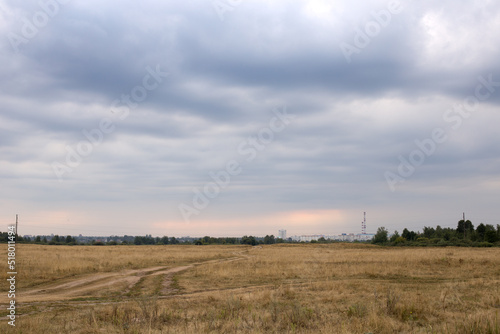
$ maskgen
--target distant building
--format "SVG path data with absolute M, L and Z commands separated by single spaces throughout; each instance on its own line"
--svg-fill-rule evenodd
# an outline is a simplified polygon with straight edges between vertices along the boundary
M 283 239 L 284 241 L 286 238 L 286 232 L 288 231 L 284 230 L 279 230 L 278 237 L 279 238 Z
M 340 241 L 346 241 L 350 242 L 355 241 L 368 241 L 372 239 L 374 235 L 374 234 L 363 233 L 361 234 L 355 234 L 351 233 L 349 234 L 343 233 L 343 234 L 335 236 L 331 236 L 330 239 Z
M 368 241 L 372 240 L 375 235 L 375 234 L 362 233 L 357 235 L 357 239 L 355 240 L 364 241 Z
M 293 236 L 290 238 L 294 241 L 303 242 L 310 242 L 314 240 L 318 241 L 321 237 L 327 240 L 343 241 L 345 242 L 362 241 L 368 241 L 373 238 L 374 234 L 367 234 L 369 233 L 361 234 L 348 233 L 343 233 L 339 235 L 307 235 Z
M 314 240 L 316 241 L 325 236 L 323 235 L 302 235 L 299 237 L 299 241 L 309 242 Z

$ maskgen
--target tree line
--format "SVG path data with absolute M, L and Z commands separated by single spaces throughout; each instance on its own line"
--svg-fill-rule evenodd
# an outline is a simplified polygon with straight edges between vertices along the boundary
M 436 228 L 430 227 L 424 227 L 422 232 L 409 231 L 406 227 L 401 234 L 396 230 L 389 238 L 389 231 L 384 227 L 379 227 L 375 235 L 372 240 L 373 244 L 396 246 L 410 245 L 421 246 L 433 245 L 440 246 L 466 246 L 483 247 L 500 246 L 500 225 L 494 226 L 490 224 L 485 224 L 481 223 L 475 228 L 470 220 L 459 220 L 456 228 L 443 228 L 438 225 Z
M 38 236 L 31 238 L 24 238 L 18 235 L 16 242 L 21 243 L 29 243 L 47 245 L 116 245 L 120 244 L 125 245 L 166 245 L 183 244 L 206 245 L 217 245 L 230 244 L 234 245 L 243 244 L 249 245 L 268 244 L 281 243 L 285 242 L 283 239 L 277 238 L 273 235 L 267 235 L 264 237 L 248 236 L 246 235 L 240 238 L 232 237 L 215 237 L 205 236 L 202 238 L 180 238 L 164 236 L 162 237 L 152 237 L 152 235 L 97 238 L 93 239 L 88 237 L 78 237 L 53 235 L 55 236 Z M 0 243 L 6 243 L 8 240 L 8 232 L 0 232 Z M 104 242 L 103 239 L 109 239 Z
M 142 245 L 155 245 L 178 244 L 181 242 L 174 237 L 170 237 L 165 236 L 161 237 L 152 237 L 151 235 L 141 236 L 108 237 L 102 238 L 74 237 L 70 235 L 64 236 L 55 235 L 53 236 L 38 236 L 31 238 L 26 238 L 18 235 L 16 242 L 21 243 L 29 243 L 47 245 L 114 245 L 121 244 L 125 245 L 129 244 Z M 0 243 L 7 242 L 8 232 L 0 232 Z M 103 239 L 107 239 L 107 241 L 103 241 Z
M 58 244 L 60 245 L 65 244 L 70 245 L 74 245 L 78 244 L 77 240 L 73 237 L 69 235 L 65 237 L 63 236 L 56 235 L 51 238 L 47 238 L 46 236 L 37 236 L 32 239 L 30 238 L 24 238 L 20 235 L 15 237 L 15 241 L 19 243 L 29 243 L 44 244 L 53 245 Z M 8 232 L 0 232 L 0 243 L 7 242 Z
M 470 220 L 459 220 L 456 228 L 438 226 L 434 227 L 424 227 L 422 232 L 410 231 L 405 227 L 400 234 L 397 230 L 391 235 L 385 227 L 379 227 L 371 242 L 375 244 L 393 246 L 464 246 L 483 247 L 500 246 L 500 225 L 495 226 L 482 223 L 475 227 Z M 152 235 L 113 237 L 90 239 L 90 237 L 79 237 L 54 235 L 49 237 L 45 236 L 38 236 L 31 238 L 24 238 L 18 235 L 16 242 L 23 243 L 30 243 L 46 245 L 126 245 L 130 244 L 137 245 L 172 245 L 176 244 L 205 245 L 251 245 L 285 243 L 296 243 L 290 239 L 284 240 L 271 235 L 260 237 L 246 235 L 240 238 L 232 237 L 215 237 L 205 236 L 201 238 L 191 238 L 187 237 L 179 238 L 165 236 L 161 237 L 152 237 Z M 8 232 L 0 232 L 0 243 L 6 243 L 8 239 Z M 323 238 L 311 241 L 311 243 L 325 243 L 338 242 Z
M 199 239 L 194 242 L 195 245 L 209 245 L 216 244 L 220 245 L 225 244 L 234 244 L 234 245 L 238 244 L 251 245 L 253 246 L 261 244 L 269 244 L 282 243 L 286 242 L 283 239 L 277 238 L 273 235 L 267 235 L 264 237 L 248 236 L 246 235 L 241 238 L 221 237 L 216 238 L 208 236 Z

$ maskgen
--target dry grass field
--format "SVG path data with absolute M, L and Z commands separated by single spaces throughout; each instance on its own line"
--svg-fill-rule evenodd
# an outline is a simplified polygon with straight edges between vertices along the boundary
M 389 248 L 356 244 L 314 244 L 286 245 L 244 246 L 53 246 L 17 245 L 18 274 L 17 288 L 18 316 L 15 329 L 7 324 L 5 306 L 1 310 L 0 333 L 7 333 L 500 333 L 500 248 Z M 2 306 L 7 304 L 7 285 L 4 279 L 0 283 Z M 1 255 L 7 258 L 4 246 Z

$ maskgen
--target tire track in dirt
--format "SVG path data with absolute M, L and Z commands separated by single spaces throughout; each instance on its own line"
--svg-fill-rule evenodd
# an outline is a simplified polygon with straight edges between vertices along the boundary
M 50 283 L 43 286 L 27 290 L 22 292 L 17 299 L 20 306 L 24 306 L 46 302 L 60 302 L 78 298 L 107 298 L 98 294 L 103 292 L 108 293 L 108 298 L 126 297 L 126 294 L 139 284 L 141 278 L 148 276 L 152 277 L 160 275 L 164 276 L 159 297 L 175 294 L 178 291 L 172 287 L 173 277 L 176 273 L 187 270 L 196 266 L 214 263 L 222 263 L 242 260 L 250 258 L 252 256 L 247 254 L 248 250 L 233 253 L 235 257 L 198 262 L 187 265 L 175 267 L 160 266 L 131 270 L 126 270 L 118 272 L 90 274 L 61 282 Z
M 172 287 L 173 278 L 176 273 L 204 264 L 225 263 L 249 259 L 255 256 L 247 254 L 251 250 L 262 248 L 262 246 L 256 246 L 249 249 L 232 253 L 234 257 L 204 261 L 176 267 L 159 266 L 132 270 L 126 270 L 119 272 L 90 274 L 70 280 L 64 279 L 64 282 L 47 284 L 43 287 L 39 287 L 24 291 L 18 300 L 19 307 L 26 308 L 32 306 L 36 307 L 36 311 L 23 312 L 17 315 L 21 317 L 56 310 L 61 307 L 68 308 L 118 304 L 125 302 L 136 300 L 138 296 L 134 297 L 126 294 L 133 289 L 145 277 L 164 276 L 162 284 L 163 288 L 160 294 L 146 296 L 146 298 L 162 299 L 173 298 L 190 298 L 196 295 L 215 291 L 211 289 L 185 294 L 178 294 L 178 290 Z M 127 285 L 127 289 L 122 289 L 120 295 L 97 297 L 88 293 L 107 286 L 120 287 L 120 283 Z M 242 290 L 251 291 L 265 286 L 229 288 L 220 290 Z M 77 299 L 83 296 L 83 300 Z
M 42 301 L 50 301 L 67 299 L 79 297 L 88 296 L 90 292 L 102 290 L 106 288 L 118 285 L 122 291 L 127 291 L 141 279 L 141 277 L 146 275 L 166 269 L 166 267 L 152 267 L 148 268 L 109 273 L 90 274 L 62 283 L 51 283 L 45 286 L 25 291 L 22 292 L 18 298 L 19 302 Z

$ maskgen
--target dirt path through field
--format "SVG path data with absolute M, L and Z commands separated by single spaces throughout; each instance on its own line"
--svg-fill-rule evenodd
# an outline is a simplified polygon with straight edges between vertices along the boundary
M 250 257 L 246 251 L 233 252 L 234 257 L 222 259 L 204 261 L 176 267 L 161 266 L 116 272 L 91 274 L 49 283 L 30 289 L 20 292 L 17 302 L 23 304 L 28 304 L 42 302 L 49 302 L 62 301 L 74 299 L 117 297 L 125 296 L 132 290 L 140 285 L 141 280 L 154 278 L 160 275 L 162 276 L 162 287 L 159 292 L 159 296 L 163 296 L 175 293 L 177 292 L 172 286 L 174 274 L 204 264 L 228 262 L 246 259 Z

